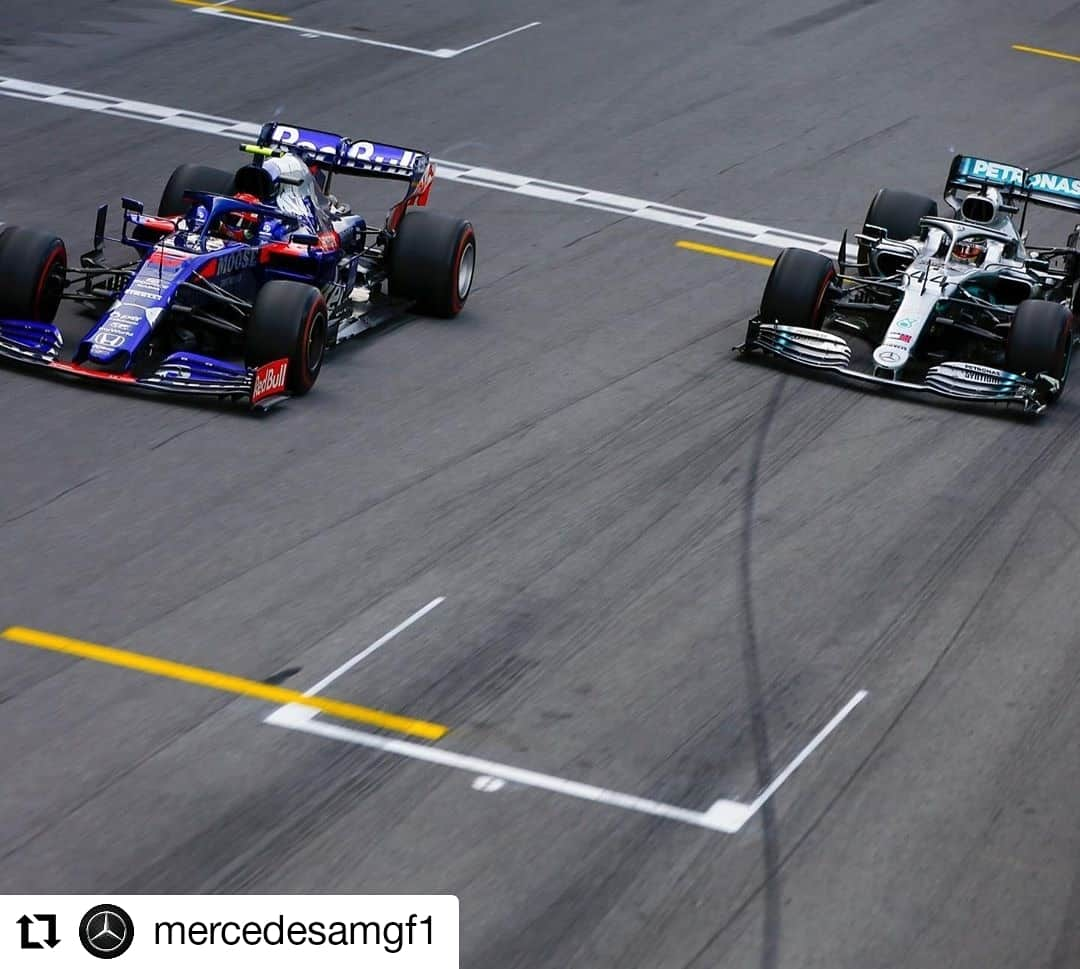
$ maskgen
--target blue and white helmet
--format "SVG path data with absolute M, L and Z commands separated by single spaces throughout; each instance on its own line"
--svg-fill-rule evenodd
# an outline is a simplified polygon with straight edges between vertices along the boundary
M 316 204 L 320 196 L 319 188 L 312 173 L 300 158 L 290 153 L 279 157 L 272 158 L 265 160 L 264 167 L 270 176 L 274 186 L 273 201 L 282 211 L 302 217 L 310 217 L 314 214 L 309 203 Z

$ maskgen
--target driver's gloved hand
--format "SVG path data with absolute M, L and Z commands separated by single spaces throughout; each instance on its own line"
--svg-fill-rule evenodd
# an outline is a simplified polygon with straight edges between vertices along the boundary
M 331 218 L 335 219 L 352 214 L 351 207 L 347 204 L 340 201 L 336 196 L 329 194 L 327 197 L 329 201 L 329 210 Z

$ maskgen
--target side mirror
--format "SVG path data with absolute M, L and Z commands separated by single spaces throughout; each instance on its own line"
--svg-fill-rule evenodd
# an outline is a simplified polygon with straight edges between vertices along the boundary
M 108 204 L 102 204 L 97 211 L 93 240 L 93 252 L 100 252 L 105 235 L 105 230 L 108 208 Z

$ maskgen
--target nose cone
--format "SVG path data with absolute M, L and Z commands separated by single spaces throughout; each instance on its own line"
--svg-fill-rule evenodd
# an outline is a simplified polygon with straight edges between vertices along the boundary
M 119 355 L 126 352 L 122 347 L 114 347 L 92 342 L 89 349 L 89 357 L 98 363 L 105 364 L 116 361 Z
M 877 348 L 873 354 L 874 363 L 879 367 L 896 371 L 900 369 L 907 363 L 909 355 L 907 350 L 891 345 L 885 345 Z
M 150 311 L 144 307 L 127 303 L 123 303 L 114 307 L 84 339 L 76 359 L 90 362 L 97 366 L 117 370 L 126 369 L 140 345 L 150 332 L 151 323 L 148 317 Z

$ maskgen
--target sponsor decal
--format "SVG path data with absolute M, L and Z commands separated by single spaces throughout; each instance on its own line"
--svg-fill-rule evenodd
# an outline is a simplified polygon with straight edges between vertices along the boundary
M 102 347 L 111 349 L 123 346 L 125 339 L 125 333 L 110 332 L 107 328 L 96 332 L 92 340 L 93 347 Z
M 276 125 L 271 138 L 272 141 L 284 146 L 294 147 L 308 151 L 316 152 L 331 159 L 335 156 L 341 143 L 341 139 L 329 133 L 314 130 L 302 129 L 284 125 Z
M 898 350 L 887 347 L 880 347 L 874 352 L 873 357 L 877 363 L 884 365 L 900 364 L 904 359 L 904 353 Z
M 220 276 L 227 276 L 255 266 L 258 261 L 258 252 L 253 249 L 240 249 L 220 256 L 216 261 L 216 274 Z
M 281 359 L 264 365 L 255 370 L 251 400 L 252 405 L 263 399 L 284 392 L 288 363 L 288 359 Z
M 967 371 L 1000 378 L 1006 376 L 1005 372 L 997 369 L 981 365 L 970 363 L 962 363 L 961 367 Z
M 906 344 L 910 343 L 913 335 L 906 333 L 896 335 L 896 339 L 900 342 Z
M 143 321 L 138 317 L 131 314 L 114 312 L 109 315 L 93 335 L 91 339 L 92 346 L 112 349 L 120 347 L 133 338 L 139 326 Z
M 159 279 L 156 272 L 152 271 L 144 273 L 135 278 L 125 295 L 133 294 L 144 297 L 156 297 L 172 284 L 172 274 L 164 275 Z
M 356 141 L 349 144 L 344 154 L 345 159 L 357 168 L 378 170 L 393 169 L 410 170 L 416 158 L 416 153 L 405 148 L 366 141 Z M 270 140 L 281 145 L 315 153 L 328 161 L 335 159 L 342 144 L 342 139 L 330 133 L 284 125 L 276 125 Z
M 373 168 L 380 168 L 384 167 L 393 168 L 410 169 L 416 156 L 412 151 L 392 146 L 364 141 L 357 141 L 350 145 L 345 156 L 354 163 L 368 163 L 358 165 L 358 167 Z
M 1080 199 L 1080 179 L 1049 172 L 1035 172 L 1028 176 L 1025 186 L 1023 169 L 1016 166 L 1003 164 L 983 159 L 965 157 L 961 165 L 959 174 L 1005 186 L 1026 187 L 1031 190 L 1073 198 Z
M 1028 180 L 1028 187 L 1033 190 L 1080 199 L 1080 179 L 1071 178 L 1047 172 L 1039 172 L 1031 175 Z
M 902 318 L 895 321 L 895 325 L 900 328 L 907 329 L 912 328 L 915 323 L 915 319 L 908 317 Z
M 175 268 L 186 262 L 189 257 L 187 253 L 172 251 L 164 251 L 156 250 L 148 257 L 147 264 L 154 266 L 161 266 L 165 268 Z
M 983 159 L 969 158 L 964 159 L 961 167 L 960 174 L 992 182 L 996 184 L 1022 186 L 1024 174 L 1023 169 L 1016 166 L 1007 165 Z

